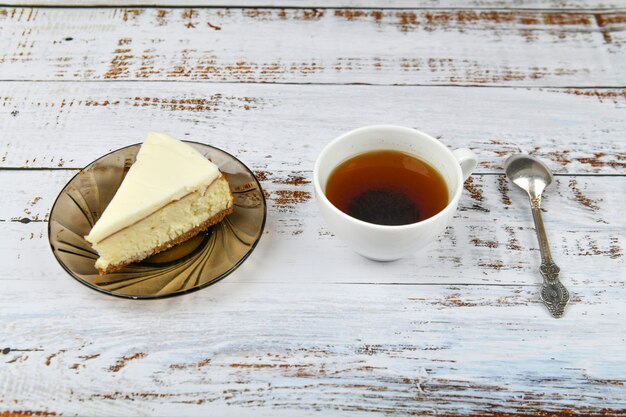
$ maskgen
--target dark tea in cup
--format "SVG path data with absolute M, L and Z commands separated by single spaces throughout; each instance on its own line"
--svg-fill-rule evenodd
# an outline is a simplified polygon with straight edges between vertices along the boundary
M 345 213 L 357 219 L 370 223 L 395 226 L 416 223 L 429 218 L 443 210 L 449 202 L 449 194 L 447 186 L 440 173 L 427 163 L 406 153 L 393 150 L 378 150 L 357 155 L 338 165 L 331 173 L 326 184 L 325 195 L 333 205 Z
M 414 254 L 435 240 L 451 222 L 457 209 L 465 181 L 471 174 L 477 163 L 476 155 L 470 150 L 463 148 L 451 150 L 434 137 L 410 128 L 391 125 L 375 125 L 356 129 L 338 136 L 325 146 L 317 157 L 313 171 L 313 184 L 318 205 L 329 230 L 356 252 L 370 259 L 380 261 L 390 261 Z M 353 216 L 360 216 L 367 221 L 360 220 Z

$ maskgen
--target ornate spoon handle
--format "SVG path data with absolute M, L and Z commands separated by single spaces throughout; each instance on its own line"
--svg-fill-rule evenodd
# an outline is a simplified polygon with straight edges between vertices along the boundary
M 568 291 L 562 284 L 559 279 L 560 268 L 555 263 L 551 262 L 552 263 L 542 263 L 540 267 L 540 271 L 544 279 L 540 295 L 542 300 L 552 315 L 556 318 L 562 317 L 566 305 L 569 301 L 570 296 Z
M 540 295 L 542 300 L 552 315 L 556 318 L 562 317 L 566 305 L 569 301 L 570 297 L 568 290 L 562 284 L 559 279 L 560 268 L 553 262 L 550 251 L 540 211 L 541 197 L 531 198 L 531 205 L 532 213 L 540 249 L 542 260 L 540 271 L 543 277 L 543 283 Z

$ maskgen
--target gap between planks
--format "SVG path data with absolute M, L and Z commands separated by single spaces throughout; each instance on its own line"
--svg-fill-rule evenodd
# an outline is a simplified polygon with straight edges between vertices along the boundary
M 228 85 L 254 85 L 258 84 L 262 85 L 327 86 L 334 86 L 359 87 L 363 86 L 372 87 L 417 87 L 421 88 L 428 87 L 436 88 L 449 87 L 469 89 L 479 88 L 488 89 L 508 89 L 545 90 L 586 90 L 611 89 L 615 90 L 626 89 L 626 85 L 603 85 L 581 86 L 577 85 L 559 86 L 520 84 L 511 85 L 503 84 L 465 84 L 443 83 L 430 83 L 426 84 L 418 83 L 386 83 L 350 82 L 301 82 L 279 81 L 242 81 L 183 79 L 69 79 L 0 79 L 1 83 L 82 83 L 145 83 L 147 82 L 154 83 L 199 84 Z
M 256 10 L 260 9 L 267 10 L 309 10 L 313 9 L 318 10 L 387 10 L 394 11 L 398 10 L 421 11 L 435 11 L 450 12 L 457 11 L 462 12 L 483 11 L 506 12 L 539 12 L 586 13 L 617 13 L 626 11 L 626 7 L 595 7 L 587 9 L 585 8 L 568 8 L 564 9 L 539 7 L 538 8 L 504 7 L 491 7 L 487 6 L 481 7 L 408 7 L 398 6 L 394 7 L 384 6 L 380 7 L 366 6 L 363 7 L 321 6 L 252 6 L 241 5 L 237 6 L 214 5 L 206 6 L 171 4 L 154 5 L 136 4 L 114 5 L 97 5 L 93 6 L 82 4 L 46 5 L 47 4 L 22 4 L 0 3 L 0 8 L 25 9 L 143 9 L 147 10 L 160 9 L 194 9 L 207 10 L 216 9 L 247 10 L 245 9 Z

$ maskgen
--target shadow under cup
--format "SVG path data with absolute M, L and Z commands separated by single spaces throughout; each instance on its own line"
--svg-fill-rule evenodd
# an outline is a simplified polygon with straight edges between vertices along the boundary
M 331 231 L 358 253 L 373 260 L 386 261 L 395 260 L 409 255 L 422 248 L 435 239 L 447 226 L 455 213 L 461 193 L 464 179 L 469 176 L 476 164 L 476 156 L 466 148 L 452 151 L 431 136 L 409 128 L 397 126 L 379 125 L 357 129 L 340 136 L 328 144 L 319 155 L 314 168 L 314 183 L 316 198 L 322 214 Z M 345 161 L 357 155 L 379 150 L 390 150 L 404 152 L 426 162 L 439 172 L 448 189 L 448 204 L 443 210 L 431 217 L 416 223 L 396 226 L 389 226 L 370 223 L 359 220 L 341 211 L 330 202 L 324 193 L 328 179 L 336 167 Z

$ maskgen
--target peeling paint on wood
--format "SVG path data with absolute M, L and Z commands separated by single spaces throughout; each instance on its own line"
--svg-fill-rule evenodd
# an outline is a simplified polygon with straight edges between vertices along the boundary
M 65 352 L 66 350 L 63 349 L 50 355 L 46 358 L 45 363 L 46 366 L 50 366 L 52 362 L 53 359 L 57 356 Z
M 622 104 L 626 103 L 626 100 L 621 100 L 626 98 L 626 91 L 620 90 L 608 90 L 610 91 L 587 89 L 568 89 L 563 91 L 568 94 L 573 94 L 578 96 L 591 97 L 595 97 L 601 102 L 607 100 L 611 100 L 615 104 Z
M 232 415 L 351 415 L 603 416 L 626 415 L 623 363 L 624 263 L 623 189 L 626 160 L 623 89 L 597 86 L 625 84 L 623 71 L 626 18 L 621 2 L 568 0 L 469 0 L 460 11 L 454 0 L 360 2 L 291 4 L 272 0 L 263 8 L 112 8 L 71 10 L 48 8 L 0 8 L 0 35 L 6 40 L 0 66 L 0 88 L 0 185 L 4 185 L 0 210 L 0 323 L 0 408 L 0 417 L 97 414 Z M 46 231 L 50 207 L 62 186 L 86 163 L 113 149 L 140 141 L 147 130 L 164 130 L 179 137 L 209 143 L 236 155 L 255 171 L 266 193 L 269 212 L 265 235 L 251 257 L 228 278 L 203 291 L 175 299 L 141 303 L 101 296 L 68 277 L 51 256 Z M 352 128 L 374 123 L 399 123 L 429 132 L 451 148 L 470 147 L 480 155 L 479 171 L 465 182 L 458 212 L 447 230 L 425 251 L 394 263 L 373 263 L 354 254 L 327 229 L 312 198 L 311 167 L 321 148 L 332 138 Z M 552 321 L 539 300 L 539 252 L 525 195 L 502 176 L 502 163 L 509 154 L 522 151 L 538 156 L 559 174 L 545 196 L 544 213 L 553 254 L 572 294 L 565 318 Z M 432 84 L 546 87 L 550 89 L 436 87 Z M 421 87 L 307 84 L 427 84 Z M 342 48 L 325 48 L 341 39 Z
M 387 11 L 375 10 L 371 11 L 357 10 L 335 10 L 334 15 L 350 21 L 357 21 L 361 19 L 370 19 L 379 24 L 395 24 L 401 31 L 406 32 L 416 30 L 423 30 L 430 32 L 437 30 L 449 30 L 477 24 L 514 24 L 521 28 L 528 26 L 544 25 L 549 27 L 554 26 L 591 26 L 594 22 L 594 16 L 598 16 L 600 26 L 605 27 L 609 22 L 617 24 L 625 22 L 624 15 L 616 14 L 598 14 L 563 12 L 530 12 L 508 11 L 476 11 L 468 10 L 425 12 L 403 11 Z M 526 39 L 531 41 L 535 39 Z
M 281 253 L 281 273 L 257 279 L 294 281 L 293 275 L 306 282 L 336 282 L 429 283 L 478 283 L 532 285 L 539 283 L 539 256 L 534 228 L 526 196 L 521 190 L 509 188 L 505 195 L 509 204 L 503 202 L 502 186 L 508 181 L 503 175 L 475 175 L 471 177 L 472 188 L 480 190 L 482 201 L 464 190 L 454 222 L 438 239 L 422 253 L 384 268 L 356 256 L 328 230 L 312 197 L 311 171 L 274 171 L 266 174 L 261 183 L 268 196 L 267 246 L 262 242 L 255 252 L 270 260 L 275 253 Z M 562 269 L 562 277 L 568 284 L 583 285 L 592 277 L 597 285 L 624 287 L 624 281 L 619 273 L 625 260 L 620 194 L 613 192 L 623 186 L 623 177 L 558 176 L 544 196 L 544 216 L 553 255 Z M 6 195 L 0 210 L 0 232 L 6 237 L 0 244 L 0 249 L 8 253 L 11 260 L 0 279 L 18 274 L 42 274 L 41 268 L 48 272 L 42 276 L 50 278 L 58 275 L 58 266 L 50 254 L 45 221 L 14 222 L 33 198 L 31 194 L 15 191 Z M 22 182 L 25 190 L 37 189 L 41 199 L 31 216 L 40 220 L 45 218 L 58 192 L 77 171 L 0 171 L 0 183 Z M 120 359 L 111 357 L 107 368 Z M 351 270 L 350 274 L 334 273 L 338 271 Z M 322 258 L 327 261 L 321 266 L 317 260 Z M 587 200 L 591 201 L 595 208 L 589 208 Z M 408 269 L 421 274 L 406 273 Z
M 88 355 L 78 356 L 81 361 L 73 364 L 68 368 L 76 370 L 86 366 L 85 362 L 91 360 L 96 359 L 101 355 L 99 354 L 91 354 L 93 355 Z
M 60 330 L 71 329 L 62 366 L 46 368 L 48 373 L 22 379 L 20 388 L 11 385 L 3 390 L 5 397 L 27 405 L 29 389 L 42 381 L 57 381 L 55 391 L 38 391 L 40 401 L 56 400 L 58 414 L 73 414 L 87 406 L 106 407 L 111 413 L 158 408 L 168 414 L 185 404 L 194 413 L 240 410 L 243 414 L 326 413 L 350 412 L 365 415 L 395 410 L 418 413 L 435 409 L 442 415 L 463 415 L 459 410 L 471 410 L 471 415 L 522 415 L 547 413 L 558 415 L 565 410 L 587 415 L 621 414 L 625 381 L 614 363 L 621 354 L 620 335 L 609 330 L 622 323 L 618 307 L 625 288 L 577 286 L 568 315 L 557 322 L 548 319 L 538 298 L 536 286 L 465 286 L 455 285 L 423 286 L 334 285 L 330 287 L 310 284 L 241 283 L 229 278 L 209 290 L 196 293 L 182 302 L 171 300 L 146 306 L 120 299 L 120 306 L 108 312 L 110 323 L 99 328 L 99 337 L 93 337 L 93 320 L 102 313 L 98 310 L 112 300 L 105 297 L 80 297 L 75 300 L 71 317 L 66 310 L 55 310 L 58 298 L 52 296 L 34 308 L 33 313 L 42 314 Z M 154 319 L 160 322 L 159 336 L 149 341 L 163 344 L 136 363 L 134 372 L 102 373 L 112 357 L 129 357 L 127 343 L 148 343 L 147 335 L 138 337 L 136 330 Z M 28 329 L 16 329 L 13 337 L 18 341 L 37 331 L 43 344 L 50 344 L 56 337 L 39 331 L 47 326 L 44 321 L 33 321 Z M 72 370 L 72 378 L 58 378 L 77 357 L 99 354 L 88 366 Z M 68 296 L 76 290 L 72 281 L 64 279 L 47 285 L 56 288 L 56 295 Z M 580 335 L 601 337 L 604 345 L 603 355 L 595 355 L 595 345 L 580 342 Z M 28 368 L 29 361 L 6 367 L 10 375 L 18 375 Z M 12 296 L 19 288 L 14 280 L 5 281 L 3 295 Z M 19 303 L 11 301 L 4 309 L 9 314 L 19 314 Z M 203 316 L 190 333 L 188 316 Z M 75 385 L 76 380 L 98 379 L 99 384 Z M 46 352 L 36 352 L 32 362 L 44 359 Z M 239 276 L 268 273 L 256 269 Z M 111 344 L 113 334 L 126 342 Z M 598 323 L 588 319 L 604 314 Z M 459 314 L 466 319 L 463 326 L 458 323 Z M 162 315 L 166 303 L 168 315 Z
M 181 83 L 96 83 L 85 82 L 43 83 L 10 82 L 0 84 L 0 112 L 19 109 L 20 116 L 0 118 L 3 140 L 0 144 L 0 166 L 23 168 L 81 168 L 96 158 L 115 149 L 142 141 L 147 130 L 166 131 L 177 137 L 211 144 L 234 154 L 256 171 L 310 171 L 322 147 L 339 134 L 357 127 L 378 123 L 390 123 L 413 127 L 437 137 L 450 148 L 469 147 L 479 154 L 478 173 L 501 173 L 504 161 L 509 154 L 527 152 L 543 160 L 554 172 L 564 174 L 621 174 L 626 166 L 626 126 L 623 122 L 623 104 L 590 96 L 567 94 L 562 90 L 537 90 L 499 88 L 324 86 Z M 623 94 L 621 89 L 594 89 L 599 95 Z M 47 139 L 44 144 L 39 140 L 45 130 Z M 107 140 L 102 142 L 102 132 L 106 132 Z M 359 108 L 358 112 L 344 110 Z
M 207 359 L 202 360 L 194 363 L 178 363 L 170 365 L 171 370 L 172 369 L 179 369 L 181 370 L 193 368 L 201 368 L 210 365 L 211 360 L 207 358 Z
M 291 190 L 278 190 L 273 194 L 277 194 L 275 198 L 274 203 L 280 210 L 291 210 L 295 209 L 296 205 L 306 202 L 311 199 L 311 191 Z
M 265 7 L 269 6 L 286 8 L 293 7 L 320 7 L 333 8 L 337 7 L 360 8 L 414 8 L 419 9 L 462 8 L 485 9 L 493 8 L 506 9 L 553 9 L 557 10 L 578 9 L 596 10 L 601 9 L 620 9 L 623 5 L 620 0 L 527 0 L 523 2 L 516 0 L 327 0 L 323 2 L 311 0 L 307 1 L 299 0 L 241 0 L 235 1 L 227 0 L 210 4 L 214 7 Z M 174 0 L 76 0 L 72 1 L 62 0 L 8 0 L 3 4 L 14 5 L 87 6 L 170 6 L 180 6 L 181 2 Z M 207 6 L 206 0 L 186 0 L 184 4 L 190 6 Z
M 139 352 L 141 353 L 136 353 L 128 356 L 124 356 L 119 359 L 115 364 L 109 367 L 109 372 L 113 372 L 114 373 L 118 372 L 123 368 L 128 365 L 129 362 L 139 359 L 144 358 L 147 354 Z
M 569 182 L 569 186 L 573 193 L 577 202 L 582 205 L 594 211 L 599 210 L 598 201 L 595 201 L 585 196 L 585 194 L 578 187 L 578 183 L 576 179 L 571 179 Z
M 595 85 L 624 85 L 622 72 L 611 70 L 624 60 L 626 11 L 574 11 L 359 9 L 276 8 L 272 9 L 227 8 L 151 9 L 75 9 L 70 20 L 63 9 L 43 9 L 5 9 L 6 17 L 0 31 L 8 40 L 8 51 L 0 57 L 0 79 L 127 80 L 190 80 L 296 83 L 444 84 L 469 85 L 587 86 L 592 75 Z M 332 44 L 335 39 L 342 39 L 345 47 L 327 49 L 319 46 Z M 163 32 L 176 30 L 177 37 L 164 37 Z M 360 41 L 369 38 L 367 48 Z M 275 39 L 269 47 L 265 39 Z M 559 56 L 550 52 L 559 48 Z M 394 44 L 393 53 L 387 47 Z

